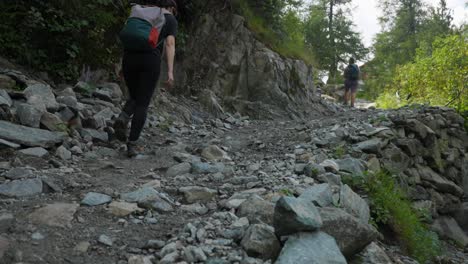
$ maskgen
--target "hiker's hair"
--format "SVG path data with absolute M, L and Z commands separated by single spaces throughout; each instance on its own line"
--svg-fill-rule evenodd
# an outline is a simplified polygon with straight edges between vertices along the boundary
M 157 4 L 155 5 L 159 5 L 157 6 L 165 8 L 172 7 L 173 7 L 177 9 L 177 4 L 175 0 L 159 0 Z
M 352 56 L 349 60 L 349 64 L 354 64 L 355 62 L 355 60 Z

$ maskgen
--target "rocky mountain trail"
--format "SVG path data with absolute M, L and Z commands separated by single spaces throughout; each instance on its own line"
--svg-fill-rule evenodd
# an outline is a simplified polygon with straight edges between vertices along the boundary
M 451 109 L 430 107 L 404 108 L 397 110 L 357 109 L 322 100 L 320 105 L 326 105 L 327 113 L 300 119 L 256 119 L 245 114 L 214 111 L 203 103 L 203 98 L 175 96 L 162 91 L 156 95 L 143 136 L 145 154 L 133 159 L 125 157 L 125 144 L 114 140 L 111 125 L 119 110 L 123 96 L 117 83 L 90 84 L 82 82 L 56 90 L 42 82 L 35 81 L 20 72 L 1 70 L 0 79 L 0 263 L 116 263 L 121 264 L 176 263 L 325 263 L 332 260 L 337 263 L 415 263 L 390 235 L 379 233 L 371 223 L 371 212 L 367 195 L 348 186 L 346 179 L 385 169 L 394 172 L 408 190 L 414 206 L 428 211 L 433 220 L 429 222 L 440 236 L 458 246 L 444 242 L 444 256 L 440 258 L 441 263 L 466 263 L 468 256 L 462 249 L 467 246 L 466 225 L 468 181 L 468 137 L 463 128 L 463 119 Z

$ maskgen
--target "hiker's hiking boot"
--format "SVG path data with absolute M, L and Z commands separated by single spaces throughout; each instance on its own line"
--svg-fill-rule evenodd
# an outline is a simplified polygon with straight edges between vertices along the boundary
M 124 112 L 121 112 L 121 113 L 114 123 L 113 125 L 114 133 L 115 131 L 115 136 L 118 140 L 122 142 L 126 142 L 127 140 L 127 135 L 128 125 L 130 120 L 130 116 Z
M 131 158 L 135 157 L 143 153 L 143 147 L 136 142 L 138 141 L 129 141 L 127 144 L 127 156 Z

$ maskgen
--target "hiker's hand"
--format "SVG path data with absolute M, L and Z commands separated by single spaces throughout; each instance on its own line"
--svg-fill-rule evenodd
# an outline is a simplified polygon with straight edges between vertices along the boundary
M 174 84 L 174 78 L 173 73 L 168 73 L 168 81 L 167 79 L 166 84 L 167 88 L 172 88 Z

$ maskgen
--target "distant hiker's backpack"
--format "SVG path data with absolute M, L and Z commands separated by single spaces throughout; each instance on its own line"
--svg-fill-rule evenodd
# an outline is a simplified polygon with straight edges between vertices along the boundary
M 348 65 L 345 70 L 345 77 L 346 79 L 357 80 L 359 79 L 359 69 L 357 65 L 353 64 L 352 65 Z
M 125 50 L 140 51 L 150 51 L 156 48 L 160 42 L 159 41 L 161 30 L 165 23 L 165 11 L 158 7 L 147 7 L 139 5 L 134 5 L 131 10 L 131 13 L 123 29 L 120 33 L 120 39 Z

